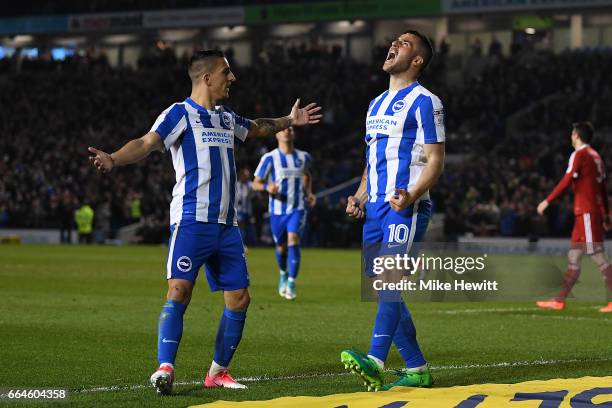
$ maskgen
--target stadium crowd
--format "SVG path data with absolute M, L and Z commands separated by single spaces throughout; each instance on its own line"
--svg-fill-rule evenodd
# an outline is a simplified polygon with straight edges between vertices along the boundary
M 0 60 L 0 175 L 0 227 L 71 228 L 75 210 L 87 202 L 95 209 L 94 227 L 99 241 L 113 236 L 119 227 L 140 221 L 143 242 L 162 242 L 168 234 L 168 204 L 174 179 L 168 155 L 156 154 L 139 164 L 118 169 L 114 177 L 98 176 L 89 165 L 87 146 L 95 146 L 112 151 L 129 139 L 146 133 L 159 113 L 175 101 L 184 99 L 191 88 L 185 70 L 186 56 L 176 57 L 169 52 L 141 57 L 138 69 L 110 67 L 104 55 L 76 56 L 57 62 L 44 55 L 35 60 L 14 58 Z M 612 50 L 581 50 L 554 55 L 549 52 L 522 52 L 507 58 L 492 48 L 486 56 L 476 48 L 465 64 L 457 66 L 444 49 L 420 81 L 445 103 L 448 159 L 444 174 L 432 192 L 437 212 L 445 214 L 444 232 L 448 240 L 466 233 L 482 236 L 566 236 L 573 223 L 570 196 L 563 198 L 543 220 L 535 215 L 535 207 L 561 177 L 570 153 L 569 130 L 574 120 L 591 120 L 600 132 L 595 144 L 608 164 L 612 163 L 612 149 L 603 143 L 612 125 L 612 117 L 605 114 L 606 106 L 612 106 L 612 87 L 605 74 L 612 66 Z M 296 97 L 321 103 L 325 114 L 323 124 L 298 130 L 296 146 L 312 153 L 315 193 L 360 175 L 364 165 L 363 122 L 368 101 L 388 87 L 387 78 L 380 68 L 388 47 L 374 48 L 371 64 L 362 64 L 343 57 L 341 48 L 309 47 L 276 47 L 261 54 L 260 61 L 246 68 L 231 64 L 238 80 L 231 88 L 229 106 L 241 115 L 252 118 L 286 115 Z M 343 197 L 355 187 L 351 186 L 337 194 L 322 197 L 310 214 L 305 244 L 325 246 L 345 246 L 359 243 L 360 225 L 345 218 Z M 237 167 L 253 170 L 262 154 L 276 147 L 275 138 L 248 141 L 236 149 Z M 248 242 L 253 244 L 270 242 L 265 219 L 267 196 L 253 193 L 252 222 Z M 459 72 L 462 82 L 448 80 Z

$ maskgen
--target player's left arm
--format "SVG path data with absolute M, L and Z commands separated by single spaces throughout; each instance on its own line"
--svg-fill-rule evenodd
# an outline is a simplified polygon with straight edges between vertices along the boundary
M 302 126 L 319 123 L 322 116 L 319 112 L 322 108 L 315 103 L 311 103 L 302 108 L 299 107 L 300 99 L 298 98 L 293 106 L 289 115 L 278 118 L 260 118 L 249 121 L 248 132 L 247 137 L 264 137 L 272 135 L 291 126 Z
M 426 158 L 426 164 L 424 169 L 414 185 L 408 190 L 404 188 L 396 188 L 395 195 L 390 198 L 390 206 L 396 211 L 400 211 L 408 207 L 429 190 L 436 182 L 442 173 L 444 167 L 445 153 L 445 139 L 444 110 L 441 101 L 434 95 L 429 96 L 421 95 L 418 105 L 419 114 L 416 116 L 418 129 L 422 131 L 423 137 L 423 147 Z
M 306 170 L 304 173 L 304 191 L 308 205 L 312 208 L 316 205 L 317 198 L 316 197 L 312 190 L 312 174 L 310 170 Z
M 305 156 L 304 172 L 303 179 L 304 192 L 308 206 L 312 208 L 316 205 L 316 201 L 317 199 L 312 190 L 312 160 L 310 154 L 306 153 Z
M 395 211 L 399 211 L 405 209 L 430 189 L 436 182 L 442 173 L 444 168 L 445 150 L 445 142 L 430 144 L 424 144 L 424 150 L 427 161 L 425 168 L 416 182 L 409 190 L 396 188 L 396 195 L 390 199 L 390 205 Z

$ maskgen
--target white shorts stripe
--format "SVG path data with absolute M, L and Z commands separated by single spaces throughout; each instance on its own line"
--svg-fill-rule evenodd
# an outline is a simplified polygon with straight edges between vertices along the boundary
M 411 224 L 410 228 L 407 249 L 407 253 L 411 250 L 416 230 L 418 214 L 418 209 L 420 201 L 421 200 L 418 200 L 413 203 L 413 210 Z
M 589 213 L 584 213 L 583 216 L 585 234 L 586 242 L 586 253 L 591 255 L 594 251 L 592 233 L 592 229 L 590 215 Z
M 177 222 L 175 227 L 173 231 L 170 243 L 170 247 L 168 252 L 167 267 L 167 279 L 171 278 L 172 267 L 172 263 L 174 247 L 176 239 L 178 232 L 180 222 L 181 221 Z

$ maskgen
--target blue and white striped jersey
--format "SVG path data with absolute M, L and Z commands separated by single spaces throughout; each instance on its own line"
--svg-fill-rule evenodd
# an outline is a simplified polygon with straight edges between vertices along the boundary
M 440 99 L 416 82 L 407 87 L 396 91 L 386 91 L 370 102 L 366 119 L 366 132 L 367 190 L 370 202 L 387 202 L 394 194 L 396 188 L 408 189 L 416 183 L 426 164 L 426 158 L 424 154 L 424 145 L 445 142 L 444 110 Z M 421 198 L 426 199 L 430 197 L 427 191 Z
M 234 208 L 236 175 L 234 160 L 234 137 L 244 142 L 251 122 L 222 106 L 216 106 L 214 111 L 208 110 L 194 102 L 190 97 L 183 102 L 175 103 L 159 115 L 151 130 L 159 134 L 166 149 L 170 150 L 176 175 L 176 183 L 173 189 L 173 197 L 170 207 L 170 223 L 194 221 L 237 225 L 235 206 Z
M 277 148 L 265 154 L 261 159 L 254 175 L 267 181 L 278 183 L 279 187 L 279 192 L 273 196 L 269 196 L 269 210 L 270 214 L 281 215 L 289 214 L 296 210 L 305 210 L 304 177 L 305 172 L 310 168 L 311 161 L 311 157 L 309 153 L 296 149 L 293 150 L 292 154 L 287 155 L 283 154 L 281 150 Z

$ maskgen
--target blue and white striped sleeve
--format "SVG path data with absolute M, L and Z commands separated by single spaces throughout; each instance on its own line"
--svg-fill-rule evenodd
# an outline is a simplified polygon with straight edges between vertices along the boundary
M 426 144 L 432 144 L 445 142 L 444 109 L 440 99 L 434 95 L 421 95 L 418 107 L 418 113 L 417 118 L 418 126 L 423 130 L 423 142 Z
M 153 125 L 150 131 L 159 134 L 164 145 L 165 149 L 169 149 L 178 139 L 185 130 L 187 126 L 185 111 L 184 107 L 180 104 L 174 104 L 161 113 Z
M 255 171 L 255 176 L 265 180 L 267 179 L 271 171 L 272 165 L 272 157 L 268 155 L 264 155 L 261 159 Z
M 251 123 L 249 120 L 241 116 L 240 116 L 233 112 L 231 112 L 234 117 L 235 123 L 234 133 L 236 137 L 240 140 L 244 142 L 246 139 Z

